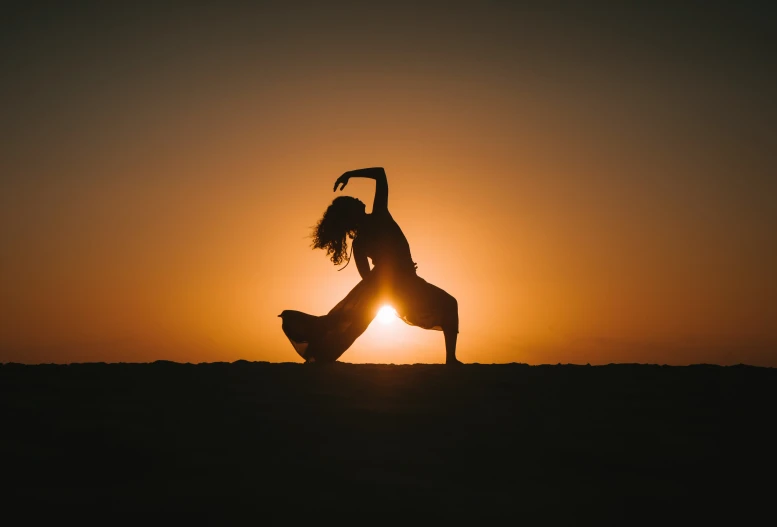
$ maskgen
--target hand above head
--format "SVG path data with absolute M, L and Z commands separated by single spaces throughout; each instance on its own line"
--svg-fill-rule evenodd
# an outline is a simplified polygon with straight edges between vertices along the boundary
M 341 185 L 340 190 L 343 190 L 347 184 L 350 178 L 350 176 L 348 172 L 346 172 L 337 179 L 334 185 L 334 187 L 333 191 L 337 190 L 338 185 Z

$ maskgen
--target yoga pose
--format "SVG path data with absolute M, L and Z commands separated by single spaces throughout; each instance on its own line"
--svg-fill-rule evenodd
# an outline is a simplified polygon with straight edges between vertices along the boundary
M 334 264 L 348 263 L 347 239 L 351 238 L 352 256 L 362 279 L 327 315 L 317 316 L 286 309 L 281 314 L 283 330 L 298 353 L 308 362 L 335 362 L 367 328 L 383 304 L 390 304 L 406 323 L 428 329 L 441 330 L 444 335 L 447 364 L 461 364 L 456 357 L 456 346 L 459 322 L 457 301 L 453 296 L 416 275 L 417 266 L 412 259 L 407 239 L 388 211 L 388 185 L 384 168 L 376 167 L 346 172 L 335 181 L 334 191 L 343 190 L 351 177 L 361 177 L 375 179 L 376 187 L 372 212 L 367 215 L 365 204 L 356 198 L 345 196 L 335 198 L 313 230 L 313 248 L 324 249 Z

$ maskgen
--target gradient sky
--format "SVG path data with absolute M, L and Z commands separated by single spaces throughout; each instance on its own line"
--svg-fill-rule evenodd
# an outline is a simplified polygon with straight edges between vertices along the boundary
M 407 235 L 420 276 L 458 297 L 460 308 L 459 358 L 465 362 L 590 363 L 627 362 L 777 365 L 777 72 L 773 54 L 777 22 L 754 4 L 695 2 L 597 8 L 585 1 L 576 5 L 477 1 L 468 3 L 266 2 L 260 7 L 219 2 L 209 7 L 105 3 L 91 6 L 6 7 L 0 23 L 0 248 L 0 362 L 27 362 L 300 361 L 281 331 L 278 315 L 284 308 L 324 314 L 359 281 L 355 265 L 338 273 L 322 251 L 310 251 L 309 230 L 333 198 L 333 181 L 346 170 L 383 165 L 390 181 L 389 208 Z M 341 359 L 348 362 L 444 362 L 443 334 L 397 323 L 374 324 Z M 354 180 L 345 191 L 371 204 L 373 182 Z

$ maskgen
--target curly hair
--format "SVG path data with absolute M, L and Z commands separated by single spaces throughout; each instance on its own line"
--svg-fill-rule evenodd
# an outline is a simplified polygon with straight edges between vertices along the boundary
M 354 238 L 357 232 L 359 218 L 364 212 L 364 204 L 356 198 L 344 196 L 334 199 L 314 228 L 311 237 L 313 238 L 312 249 L 325 249 L 328 256 L 335 265 L 339 265 L 344 261 L 349 261 L 347 254 L 347 237 Z

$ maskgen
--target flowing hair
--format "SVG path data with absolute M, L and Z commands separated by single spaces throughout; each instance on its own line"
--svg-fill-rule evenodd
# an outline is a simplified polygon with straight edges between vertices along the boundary
M 347 255 L 347 237 L 354 238 L 357 231 L 357 221 L 364 212 L 364 204 L 356 198 L 346 196 L 342 196 L 334 199 L 314 228 L 311 236 L 313 240 L 312 249 L 325 249 L 327 255 L 335 265 L 339 265 L 344 261 L 351 260 Z

